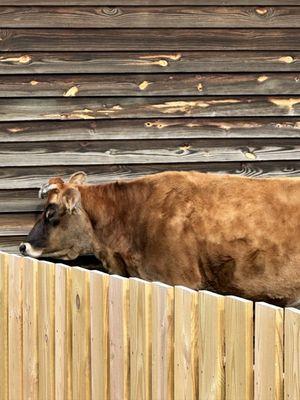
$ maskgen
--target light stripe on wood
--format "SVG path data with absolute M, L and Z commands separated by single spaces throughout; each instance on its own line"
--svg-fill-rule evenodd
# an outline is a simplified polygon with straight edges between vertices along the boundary
M 152 381 L 151 372 L 151 291 L 151 283 L 135 278 L 131 278 L 129 281 L 130 299 L 130 312 L 129 325 L 130 347 L 130 400 L 151 400 L 151 385 Z
M 68 324 L 68 319 L 70 319 L 70 311 L 68 295 L 69 295 L 69 289 L 67 283 L 69 270 L 64 264 L 56 264 L 55 267 L 55 400 L 64 400 L 72 397 L 70 389 L 71 388 L 70 375 L 71 350 L 70 347 L 72 333 L 69 325 Z
M 47 262 L 39 262 L 38 273 L 38 342 L 39 364 L 39 399 L 42 400 L 54 398 L 55 394 L 55 314 L 54 316 L 55 309 L 54 300 L 55 292 L 55 264 Z
M 38 271 L 38 261 L 30 258 L 25 258 L 23 268 L 23 399 L 38 400 L 38 394 L 39 378 L 38 371 L 38 322 L 37 293 Z
M 17 256 L 11 256 L 8 271 L 9 275 L 8 288 L 8 331 L 9 329 L 8 337 L 9 353 L 8 368 L 9 390 L 9 399 L 23 399 L 23 352 L 22 337 L 23 329 L 22 322 L 23 318 L 22 301 L 22 288 L 23 282 L 22 282 L 24 259 Z
M 110 398 L 116 400 L 129 400 L 130 393 L 129 390 L 129 362 L 130 358 L 129 347 L 129 280 L 120 276 L 113 275 L 109 277 L 109 349 L 110 361 L 109 365 L 110 369 L 109 373 L 110 391 Z
M 174 390 L 174 354 L 173 350 L 174 336 L 174 288 L 158 282 L 152 283 L 152 398 L 158 400 L 173 400 Z
M 300 356 L 299 358 L 300 350 L 300 310 L 292 308 L 285 308 L 284 331 L 284 399 L 287 400 L 300 399 Z
M 3 52 L 0 56 L 0 74 L 50 74 L 81 73 L 130 73 L 191 72 L 201 73 L 208 72 L 249 72 L 282 71 L 289 72 L 294 71 L 299 72 L 300 60 L 300 51 L 279 51 L 273 50 L 271 51 L 183 51 L 144 52 L 140 51 L 134 52 L 61 52 Z
M 4 400 L 8 399 L 8 281 L 9 267 L 11 256 L 9 256 L 3 252 L 0 252 L 0 366 L 1 364 L 0 373 L 0 398 Z
M 198 323 L 199 325 L 198 292 L 177 285 L 174 290 L 174 400 L 180 400 L 184 399 L 189 400 L 196 399 L 198 392 L 198 380 L 199 376 L 198 367 Z
M 199 400 L 223 400 L 225 392 L 224 348 L 224 297 L 207 291 L 200 291 L 199 294 Z
M 108 295 L 109 275 L 96 271 L 92 271 L 90 274 L 90 302 L 91 324 L 91 399 L 96 400 L 100 399 L 105 400 L 109 399 L 109 360 L 110 360 L 108 344 L 108 329 L 109 325 L 108 320 Z
M 254 394 L 255 400 L 281 400 L 283 396 L 283 309 L 264 303 L 256 303 L 255 312 L 255 366 L 254 375 L 255 387 Z
M 225 298 L 225 354 L 226 358 L 225 371 L 226 390 L 225 397 L 231 400 L 253 400 L 253 302 L 233 296 L 229 296 Z
M 72 324 L 72 395 L 75 400 L 90 400 L 91 396 L 91 369 L 90 334 L 90 276 L 89 271 L 79 268 L 72 268 L 70 273 L 72 287 L 71 292 Z

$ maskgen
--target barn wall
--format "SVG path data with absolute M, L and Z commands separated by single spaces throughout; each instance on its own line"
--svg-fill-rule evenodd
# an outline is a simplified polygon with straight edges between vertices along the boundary
M 0 248 L 13 252 L 31 226 L 41 205 L 37 197 L 37 188 L 53 175 L 67 175 L 81 168 L 88 173 L 90 182 L 103 182 L 121 178 L 132 178 L 148 173 L 172 169 L 224 172 L 253 176 L 300 176 L 300 3 L 294 0 L 267 0 L 259 2 L 255 0 L 159 0 L 155 1 L 119 0 L 116 8 L 108 0 L 47 0 L 47 7 L 44 0 L 2 0 L 0 11 Z

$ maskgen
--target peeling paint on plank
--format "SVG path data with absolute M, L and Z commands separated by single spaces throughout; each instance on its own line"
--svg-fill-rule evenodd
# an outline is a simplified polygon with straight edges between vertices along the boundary
M 283 99 L 277 98 L 279 99 L 273 98 L 272 97 L 269 101 L 279 107 L 284 108 L 293 109 L 294 105 L 296 105 L 300 103 L 300 98 L 293 98 Z
M 279 61 L 285 63 L 289 64 L 294 62 L 295 61 L 293 57 L 291 56 L 283 56 L 279 58 Z
M 33 81 L 30 81 L 30 83 L 32 86 L 36 86 L 39 82 L 35 80 L 31 80 Z
M 262 15 L 266 15 L 268 13 L 268 9 L 266 8 L 256 8 L 255 11 L 257 14 Z
M 67 90 L 63 95 L 65 97 L 73 97 L 77 95 L 75 94 L 77 94 L 79 90 L 77 86 L 73 86 Z
M 170 55 L 162 54 L 150 55 L 140 56 L 141 59 L 153 59 L 158 58 L 163 59 L 167 59 L 175 61 L 179 61 L 182 57 L 182 54 L 180 53 L 176 53 L 178 54 L 168 54 Z
M 257 79 L 258 82 L 261 83 L 262 83 L 269 79 L 269 77 L 265 75 L 261 76 L 260 75 Z
M 206 100 L 186 101 L 170 101 L 165 103 L 159 104 L 150 105 L 150 108 L 159 109 L 163 113 L 169 114 L 179 112 L 186 113 L 190 114 L 193 109 L 198 108 L 207 108 L 212 105 L 221 104 L 233 104 L 240 103 L 242 100 L 232 99 L 221 99 L 219 100 L 212 100 L 204 101 Z
M 9 62 L 23 64 L 27 64 L 31 61 L 31 57 L 28 55 L 22 55 L 24 56 L 16 57 L 10 57 L 4 58 L 6 57 L 0 57 L 0 62 Z
M 146 81 L 141 82 L 139 85 L 139 89 L 143 91 L 144 90 L 150 85 L 151 85 L 151 82 L 149 82 L 145 80 Z

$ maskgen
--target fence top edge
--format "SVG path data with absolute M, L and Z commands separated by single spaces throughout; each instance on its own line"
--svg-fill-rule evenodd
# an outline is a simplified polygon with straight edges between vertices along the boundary
M 285 309 L 285 313 L 288 314 L 296 314 L 300 316 L 300 309 L 299 309 L 292 307 L 286 307 Z
M 175 292 L 182 291 L 187 292 L 191 294 L 198 294 L 197 291 L 190 288 L 184 287 L 186 286 L 179 285 L 175 285 L 174 288 Z
M 272 310 L 276 311 L 279 310 L 283 310 L 283 308 L 275 305 L 269 304 L 271 303 L 261 302 L 257 302 L 255 303 L 255 307 L 256 309 L 261 308 L 263 308 Z
M 109 275 L 108 273 L 110 280 L 114 280 L 125 281 L 123 282 L 129 281 L 129 279 L 125 277 L 115 274 Z
M 96 270 L 89 270 L 89 271 L 91 275 L 91 277 L 94 276 L 108 277 L 110 276 L 109 274 L 102 271 Z
M 252 304 L 255 303 L 251 300 L 250 300 L 240 297 L 232 295 L 227 295 L 229 296 L 225 296 L 225 299 L 228 301 L 229 300 L 241 303 L 250 304 L 254 305 Z
M 169 289 L 173 289 L 174 287 L 172 286 L 159 281 L 152 281 L 151 283 L 153 287 L 157 287 L 167 289 L 165 290 Z
M 200 294 L 207 296 L 218 298 L 225 298 L 225 296 L 224 295 L 213 292 L 206 290 L 199 290 L 199 295 L 202 295 Z

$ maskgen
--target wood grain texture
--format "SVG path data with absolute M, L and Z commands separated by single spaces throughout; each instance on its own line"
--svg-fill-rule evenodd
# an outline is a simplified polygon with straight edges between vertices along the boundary
M 198 292 L 177 285 L 174 290 L 174 400 L 191 399 L 196 399 L 199 390 L 198 353 L 198 328 L 199 330 L 198 296 Z
M 8 257 L 6 253 L 0 252 L 0 362 L 2 367 L 0 369 L 0 398 L 5 400 L 8 399 L 8 360 L 9 356 L 8 341 L 8 278 L 9 268 Z
M 283 6 L 265 7 L 260 6 L 252 7 L 232 7 L 186 6 L 155 7 L 151 6 L 145 7 L 121 6 L 105 7 L 64 7 L 0 7 L 0 25 L 4 28 L 121 28 L 171 28 L 175 27 L 180 28 L 265 28 L 300 28 L 300 7 Z
M 300 361 L 299 357 L 300 347 L 300 310 L 292 308 L 285 308 L 284 331 L 284 400 L 290 400 L 300 398 Z
M 300 138 L 300 117 L 274 117 L 258 118 L 184 118 L 136 119 L 68 121 L 44 121 L 4 122 L 0 123 L 0 142 L 4 143 L 13 142 L 19 143 L 24 142 L 68 141 L 120 140 L 155 139 L 176 139 L 209 138 L 213 139 L 224 138 Z
M 4 192 L 4 199 L 0 190 L 0 198 L 1 210 L 8 212 L 12 208 L 20 204 L 25 204 L 25 211 L 34 211 L 40 209 L 42 203 L 34 201 L 32 204 L 30 199 L 37 196 L 38 192 L 38 188 L 50 178 L 54 176 L 60 176 L 67 180 L 72 173 L 83 169 L 89 176 L 90 183 L 102 183 L 109 182 L 120 179 L 133 179 L 148 174 L 156 173 L 168 170 L 196 170 L 200 172 L 228 173 L 256 177 L 264 177 L 285 176 L 296 177 L 300 175 L 300 160 L 277 160 L 266 162 L 229 162 L 183 163 L 155 164 L 108 165 L 82 166 L 78 165 L 72 166 L 67 166 L 39 167 L 37 171 L 36 167 L 1 168 L 0 173 L 0 189 L 6 190 L 25 189 L 36 189 L 29 196 L 24 192 L 20 192 L 25 194 L 25 199 L 23 203 L 23 198 L 18 196 L 20 191 L 12 192 L 13 196 L 10 200 L 11 204 L 6 201 L 9 192 Z
M 174 342 L 174 288 L 158 282 L 154 282 L 152 285 L 152 398 L 158 400 L 173 400 L 174 392 L 174 354 L 173 350 Z
M 143 35 L 140 29 L 122 29 L 122 35 L 119 29 L 77 29 L 75 35 L 74 30 L 68 28 L 46 29 L 19 28 L 21 29 L 5 28 L 0 30 L 0 51 L 115 51 L 126 50 L 133 51 L 148 50 L 152 51 L 181 50 L 273 50 L 276 42 L 276 50 L 300 50 L 300 29 L 270 29 L 266 30 L 258 29 L 176 29 L 143 29 Z
M 38 390 L 39 376 L 38 365 L 39 367 L 38 352 L 38 321 L 37 294 L 38 272 L 38 261 L 27 257 L 24 259 L 23 272 L 23 399 L 37 400 L 39 395 Z
M 39 376 L 39 400 L 50 399 L 54 398 L 55 394 L 55 313 L 55 301 L 54 297 L 55 293 L 55 266 L 53 263 L 45 262 L 40 262 L 38 270 L 38 312 L 39 316 L 38 321 L 38 338 Z
M 91 331 L 90 316 L 90 278 L 89 271 L 79 268 L 72 268 L 69 278 L 69 285 L 71 282 L 71 298 L 72 320 L 72 395 L 75 400 L 91 400 L 91 352 L 90 335 Z
M 241 97 L 206 97 L 182 97 L 178 98 L 168 97 L 149 97 L 145 98 L 139 97 L 91 98 L 61 98 L 33 99 L 29 101 L 25 99 L 0 99 L 0 122 L 38 120 L 83 120 L 137 118 L 190 117 L 231 117 L 260 117 L 261 115 L 277 117 L 286 116 L 300 116 L 300 96 L 291 97 L 281 96 L 269 97 L 265 96 Z
M 225 355 L 226 359 L 225 368 L 225 378 L 226 386 L 225 397 L 231 400 L 253 400 L 253 302 L 233 296 L 229 296 L 225 298 Z
M 181 72 L 185 73 L 226 72 L 254 72 L 279 71 L 283 72 L 300 71 L 300 52 L 292 50 L 288 51 L 278 51 L 274 49 L 267 51 L 178 51 L 146 52 L 139 51 L 133 52 L 112 52 L 108 51 L 100 52 L 74 52 L 70 51 L 62 52 L 27 52 L 23 48 L 23 52 L 3 52 L 0 56 L 0 74 L 38 74 L 93 73 L 164 73 Z
M 0 152 L 0 166 L 5 167 L 22 166 L 69 165 L 118 164 L 179 163 L 216 162 L 245 161 L 298 160 L 300 156 L 300 141 L 296 139 L 283 139 L 279 142 L 275 139 L 248 139 L 246 145 L 243 139 L 229 139 L 225 141 L 221 139 L 191 139 L 187 141 L 179 140 L 170 140 L 160 141 L 152 140 L 117 142 L 102 141 L 86 142 L 45 142 L 36 144 L 32 143 L 23 143 L 18 148 L 16 144 L 2 144 Z
M 255 308 L 255 357 L 254 380 L 254 394 L 255 400 L 282 400 L 283 396 L 283 309 L 264 303 L 256 303 Z
M 130 362 L 129 323 L 129 280 L 117 275 L 111 275 L 109 279 L 109 352 L 110 356 L 109 369 L 110 395 L 111 399 L 120 400 L 129 400 L 130 394 L 129 379 L 130 375 Z
M 109 337 L 108 322 L 108 299 L 109 277 L 108 275 L 97 271 L 90 272 L 90 304 L 91 326 L 91 399 L 95 400 L 99 399 L 106 400 L 110 398 L 109 389 L 109 363 L 110 357 L 108 343 Z
M 150 400 L 152 397 L 152 390 L 151 386 L 152 382 L 151 369 L 151 354 L 152 349 L 151 342 L 152 342 L 151 335 L 152 331 L 151 326 L 151 283 L 135 278 L 130 278 L 129 283 L 130 308 L 129 315 L 130 358 L 130 400 Z
M 198 300 L 199 304 L 199 400 L 223 400 L 225 393 L 225 380 L 224 357 L 225 353 L 224 342 L 225 331 L 224 320 L 224 297 L 207 291 L 200 291 Z
M 92 5 L 100 6 L 104 5 L 107 6 L 111 6 L 112 2 L 111 0 L 48 0 L 46 5 L 55 5 L 59 6 L 66 5 L 81 5 L 85 6 Z M 202 5 L 200 6 L 209 5 L 220 5 L 220 0 L 156 0 L 155 4 L 158 5 Z M 42 0 L 2 0 L 0 5 L 18 5 L 22 6 L 26 5 L 40 5 L 44 6 L 45 2 Z M 222 5 L 257 5 L 258 0 L 222 0 Z M 152 0 L 118 0 L 118 4 L 123 5 L 150 5 L 154 4 Z M 261 0 L 259 4 L 262 6 L 269 5 L 278 5 L 278 0 Z M 297 0 L 283 0 L 279 3 L 287 5 L 297 5 Z
M 23 399 L 23 310 L 22 297 L 23 271 L 24 259 L 17 256 L 15 256 L 9 259 L 8 280 L 8 387 L 9 399 Z
M 109 75 L 105 74 L 97 75 L 38 75 L 0 76 L 0 97 L 10 98 L 27 97 L 82 97 L 127 96 L 195 96 L 218 95 L 295 95 L 300 94 L 300 73 L 229 74 L 215 74 L 179 74 Z

